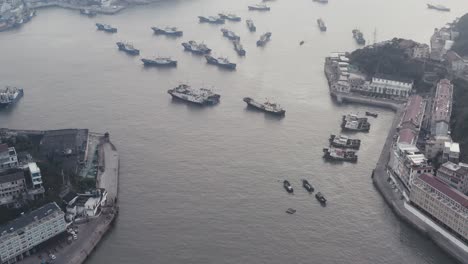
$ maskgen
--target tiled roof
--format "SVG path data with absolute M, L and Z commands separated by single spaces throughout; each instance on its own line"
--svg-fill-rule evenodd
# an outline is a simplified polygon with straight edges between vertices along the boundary
M 401 130 L 400 129 L 398 142 L 401 143 L 413 144 L 415 139 L 416 135 L 414 131 L 408 128 L 405 128 Z
M 457 202 L 460 203 L 463 207 L 468 208 L 468 196 L 465 195 L 455 189 L 450 187 L 435 177 L 431 175 L 427 174 L 423 174 L 419 176 L 419 180 L 420 179 L 439 191 Z
M 402 123 L 410 122 L 414 124 L 415 125 L 420 125 L 423 116 L 424 106 L 422 97 L 418 95 L 414 95 L 409 98 L 409 99 L 405 113 L 403 118 Z
M 0 153 L 3 152 L 8 151 L 9 148 L 7 144 L 0 144 Z
M 0 184 L 10 182 L 19 180 L 24 179 L 24 172 L 21 170 L 13 171 L 5 173 L 0 174 Z

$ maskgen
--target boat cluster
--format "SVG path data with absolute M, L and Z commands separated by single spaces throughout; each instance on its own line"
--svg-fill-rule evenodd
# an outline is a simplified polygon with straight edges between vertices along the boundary
M 361 145 L 361 139 L 356 139 L 350 138 L 345 135 L 337 135 L 331 134 L 329 140 L 329 147 L 323 149 L 324 155 L 323 157 L 327 160 L 336 161 L 340 161 L 357 162 L 358 157 L 356 153 L 359 149 Z M 341 127 L 343 131 L 364 132 L 368 132 L 370 128 L 370 124 L 367 117 L 359 117 L 354 114 L 343 115 L 342 120 Z M 366 111 L 366 115 L 369 116 L 377 117 L 377 113 L 367 112 Z
M 302 179 L 302 185 L 303 187 L 308 193 L 312 194 L 315 190 L 313 186 L 305 179 Z M 322 205 L 326 205 L 327 200 L 324 195 L 320 192 L 315 193 L 315 197 Z M 289 193 L 294 193 L 294 189 L 288 180 L 284 180 L 283 182 L 283 186 L 285 190 Z M 295 211 L 295 210 L 291 208 L 289 208 L 286 212 L 291 214 L 296 212 Z
M 212 51 L 205 43 L 199 43 L 193 40 L 189 40 L 189 41 L 181 43 L 185 51 L 204 56 L 208 64 L 212 64 L 221 68 L 232 69 L 236 69 L 237 64 L 232 62 L 226 57 L 217 57 L 210 55 Z M 231 13 L 220 13 L 216 16 L 199 16 L 198 18 L 200 23 L 219 24 L 225 24 L 226 19 L 228 21 L 238 22 L 242 20 L 241 17 Z M 228 29 L 222 27 L 221 31 L 223 36 L 231 41 L 234 49 L 239 56 L 246 56 L 246 51 L 240 41 L 240 36 Z M 142 58 L 141 60 L 145 66 L 157 66 L 176 67 L 178 62 L 170 57 L 157 57 L 155 58 Z M 155 35 L 164 35 L 174 37 L 182 37 L 184 32 L 176 27 L 159 27 L 153 26 L 151 29 Z M 135 47 L 132 43 L 121 41 L 116 43 L 119 50 L 134 56 L 140 55 L 140 50 Z M 112 33 L 117 33 L 117 28 L 107 24 L 100 23 L 96 23 L 97 30 Z M 264 46 L 271 38 L 272 32 L 267 32 L 262 34 L 257 42 L 257 46 Z M 249 5 L 248 10 L 270 11 L 270 8 L 264 4 L 257 4 L 255 5 Z M 256 32 L 256 27 L 254 23 L 250 18 L 246 22 L 247 27 L 250 32 Z

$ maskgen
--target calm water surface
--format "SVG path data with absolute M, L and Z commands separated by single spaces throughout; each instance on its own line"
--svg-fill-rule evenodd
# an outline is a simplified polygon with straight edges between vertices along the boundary
M 121 212 L 115 227 L 92 256 L 89 263 L 411 263 L 454 263 L 430 241 L 396 219 L 372 185 L 370 178 L 394 114 L 378 108 L 379 118 L 373 119 L 371 133 L 353 135 L 363 140 L 358 164 L 329 164 L 320 159 L 330 133 L 338 133 L 341 114 L 352 112 L 363 112 L 369 109 L 361 106 L 338 106 L 330 100 L 323 72 L 323 58 L 333 51 L 350 51 L 357 48 L 350 31 L 356 27 L 363 31 L 368 41 L 372 42 L 375 29 L 377 41 L 399 36 L 427 43 L 433 30 L 468 11 L 465 0 L 442 1 L 453 10 L 448 14 L 425 9 L 425 0 L 331 0 L 327 6 L 307 0 L 279 0 L 269 3 L 272 12 L 262 13 L 246 11 L 250 0 L 188 0 L 166 2 L 132 8 L 114 16 L 100 16 L 90 19 L 68 10 L 54 9 L 40 10 L 32 22 L 17 30 L 0 34 L 0 85 L 12 84 L 25 87 L 25 97 L 14 107 L 0 113 L 0 127 L 38 129 L 77 127 L 101 132 L 109 131 L 121 154 L 120 197 Z M 166 91 L 181 82 L 212 87 L 222 95 L 220 106 L 201 108 L 172 101 Z M 239 23 L 229 22 L 224 26 L 238 33 L 247 52 L 245 59 L 238 57 L 227 39 L 221 37 L 220 26 L 197 23 L 197 15 L 212 15 L 223 11 L 236 13 L 244 19 Z M 239 65 L 235 72 L 225 71 L 206 64 L 204 58 L 183 52 L 180 43 L 192 39 L 205 42 L 218 56 L 227 56 Z M 142 50 L 142 56 L 171 56 L 179 61 L 178 69 L 144 69 L 138 57 L 131 57 L 117 51 L 115 41 L 129 41 Z M 279 119 L 246 109 L 242 99 L 245 95 L 261 99 L 268 97 L 280 102 L 287 110 L 286 118 Z M 174 25 L 184 30 L 184 37 L 176 39 L 153 35 L 149 27 L 157 25 Z M 301 178 L 306 178 L 329 198 L 328 206 L 323 208 L 300 185 Z M 118 27 L 119 32 L 112 35 L 96 31 L 94 22 L 104 22 Z M 263 48 L 256 48 L 255 41 L 266 31 L 273 32 L 272 41 Z M 296 190 L 294 195 L 288 195 L 281 186 L 284 179 L 290 180 Z M 319 32 L 315 22 L 321 16 L 329 26 L 326 33 Z M 257 25 L 257 33 L 249 33 L 244 22 L 251 17 Z M 289 206 L 298 210 L 295 215 L 284 214 Z

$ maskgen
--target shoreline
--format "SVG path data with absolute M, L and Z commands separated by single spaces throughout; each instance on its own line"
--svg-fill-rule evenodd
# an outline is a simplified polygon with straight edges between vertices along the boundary
M 395 116 L 387 136 L 378 161 L 375 168 L 372 172 L 371 176 L 373 184 L 393 213 L 403 222 L 411 226 L 423 235 L 427 237 L 441 249 L 459 263 L 468 264 L 468 252 L 464 250 L 454 243 L 448 238 L 439 233 L 436 229 L 408 210 L 406 206 L 412 207 L 403 200 L 399 191 L 397 194 L 391 187 L 387 180 L 390 176 L 387 172 L 387 165 L 389 161 L 395 133 L 404 112 L 404 107 L 406 103 L 394 101 L 386 99 L 380 99 L 368 97 L 351 93 L 346 93 L 332 90 L 332 84 L 337 81 L 330 64 L 326 61 L 324 66 L 324 70 L 328 83 L 330 95 L 333 98 L 339 103 L 350 103 L 375 106 L 389 109 L 395 112 Z

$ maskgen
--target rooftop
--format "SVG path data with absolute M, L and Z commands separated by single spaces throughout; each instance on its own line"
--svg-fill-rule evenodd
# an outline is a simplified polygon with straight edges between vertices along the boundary
M 57 211 L 61 211 L 58 205 L 54 202 L 52 202 L 41 207 L 31 212 L 19 217 L 5 225 L 0 226 L 0 237 L 6 232 L 13 232 L 21 229 L 36 221 L 40 220 L 46 217 L 52 213 Z
M 402 120 L 402 124 L 407 123 L 411 123 L 416 126 L 420 126 L 424 115 L 425 105 L 424 107 L 424 102 L 422 97 L 418 95 L 412 95 L 409 99 L 404 115 Z
M 455 189 L 448 186 L 444 183 L 435 177 L 429 174 L 423 174 L 419 176 L 419 180 L 420 179 L 445 195 L 449 197 L 458 203 L 460 203 L 463 207 L 468 208 L 468 197 Z
M 379 74 L 381 73 L 373 75 L 373 78 L 383 79 L 391 81 L 406 83 L 411 84 L 413 83 L 413 80 L 407 78 L 396 76 L 384 74 Z
M 407 128 L 405 128 L 400 130 L 399 135 L 398 142 L 401 143 L 413 144 L 415 140 L 416 136 L 416 132 L 411 129 Z
M 8 151 L 9 148 L 7 144 L 0 144 L 0 152 L 4 152 Z
M 0 184 L 10 182 L 19 180 L 24 179 L 24 172 L 21 170 L 13 170 L 15 171 L 11 171 L 4 173 L 0 174 Z
M 36 173 L 40 172 L 40 170 L 36 163 L 34 162 L 30 163 L 28 163 L 28 166 L 31 173 Z
M 450 118 L 452 102 L 453 86 L 450 81 L 446 79 L 442 79 L 437 85 L 436 95 L 435 95 L 433 112 L 432 120 L 437 121 L 441 120 L 444 121 L 449 122 Z

